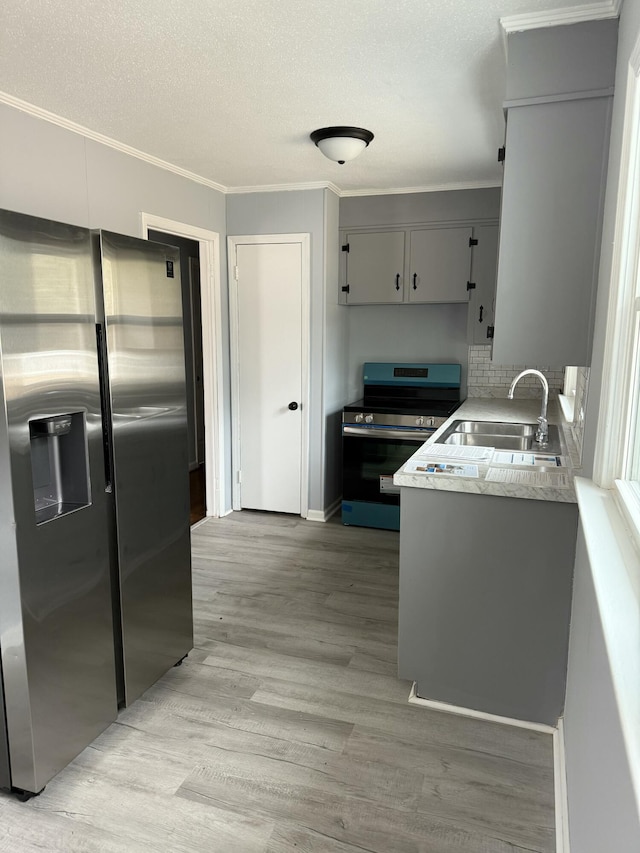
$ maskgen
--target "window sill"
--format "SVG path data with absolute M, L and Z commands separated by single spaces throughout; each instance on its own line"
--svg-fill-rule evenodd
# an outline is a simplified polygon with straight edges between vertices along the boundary
M 640 813 L 640 556 L 636 550 L 627 519 L 622 513 L 613 492 L 597 487 L 591 480 L 575 478 L 576 492 L 598 606 L 603 628 L 618 706 L 638 807 Z
M 575 396 L 568 396 L 564 394 L 559 394 L 558 398 L 564 417 L 568 423 L 573 423 L 575 414 Z

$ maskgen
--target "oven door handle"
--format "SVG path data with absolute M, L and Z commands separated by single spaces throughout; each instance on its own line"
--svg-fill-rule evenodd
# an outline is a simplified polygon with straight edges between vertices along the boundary
M 343 435 L 350 435 L 368 438 L 389 438 L 410 439 L 412 440 L 421 439 L 426 442 L 430 436 L 436 430 L 427 428 L 423 429 L 411 430 L 407 429 L 403 430 L 398 430 L 390 428 L 371 428 L 343 425 L 342 431 Z

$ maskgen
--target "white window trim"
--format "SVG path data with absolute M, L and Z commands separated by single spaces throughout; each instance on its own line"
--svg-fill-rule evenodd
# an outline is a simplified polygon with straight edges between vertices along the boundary
M 600 487 L 613 490 L 614 497 L 636 543 L 640 549 L 640 496 L 636 487 L 626 481 L 631 427 L 634 410 L 629 390 L 632 386 L 634 371 L 634 338 L 636 318 L 636 293 L 640 245 L 640 37 L 631 55 L 627 75 L 627 85 L 613 252 L 603 368 L 603 384 L 596 442 L 593 480 Z

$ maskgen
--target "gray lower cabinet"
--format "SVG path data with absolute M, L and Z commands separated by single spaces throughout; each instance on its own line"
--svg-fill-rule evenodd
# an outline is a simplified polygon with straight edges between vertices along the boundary
M 478 345 L 490 343 L 494 325 L 498 239 L 498 225 L 488 225 L 474 228 L 474 239 L 478 241 L 473 247 L 472 258 L 471 281 L 473 286 L 469 293 L 468 334 L 468 343 Z
M 409 278 L 408 301 L 412 303 L 437 303 L 468 302 L 469 296 L 467 285 L 470 273 L 472 227 L 451 227 L 413 230 L 409 234 Z
M 346 234 L 343 250 L 346 254 L 346 283 L 342 292 L 347 297 L 343 300 L 350 305 L 365 304 L 398 303 L 403 301 L 404 283 L 405 231 L 398 231 Z
M 563 710 L 565 687 L 573 572 L 578 513 L 574 504 L 402 487 L 401 492 L 399 634 L 399 676 L 416 682 L 419 697 L 525 721 L 555 725 Z

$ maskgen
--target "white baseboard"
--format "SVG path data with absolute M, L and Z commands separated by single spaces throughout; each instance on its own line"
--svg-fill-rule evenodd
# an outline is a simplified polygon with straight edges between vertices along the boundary
M 324 510 L 309 510 L 307 516 L 307 520 L 318 522 L 326 522 L 338 511 L 341 505 L 341 499 L 337 499 L 331 506 Z
M 205 517 L 196 522 L 189 527 L 192 531 L 196 529 L 201 526 L 208 521 L 210 517 L 209 516 L 205 516 Z
M 568 813 L 568 798 L 565 759 L 564 722 L 562 716 L 558 722 L 558 726 L 553 735 L 554 773 L 555 808 L 556 842 L 556 853 L 570 853 Z
M 464 716 L 517 727 L 553 735 L 557 731 L 555 727 L 549 725 L 515 719 L 476 710 L 453 705 L 433 700 L 425 699 L 416 695 L 416 683 L 413 682 L 408 701 L 410 703 L 419 705 L 443 712 Z

